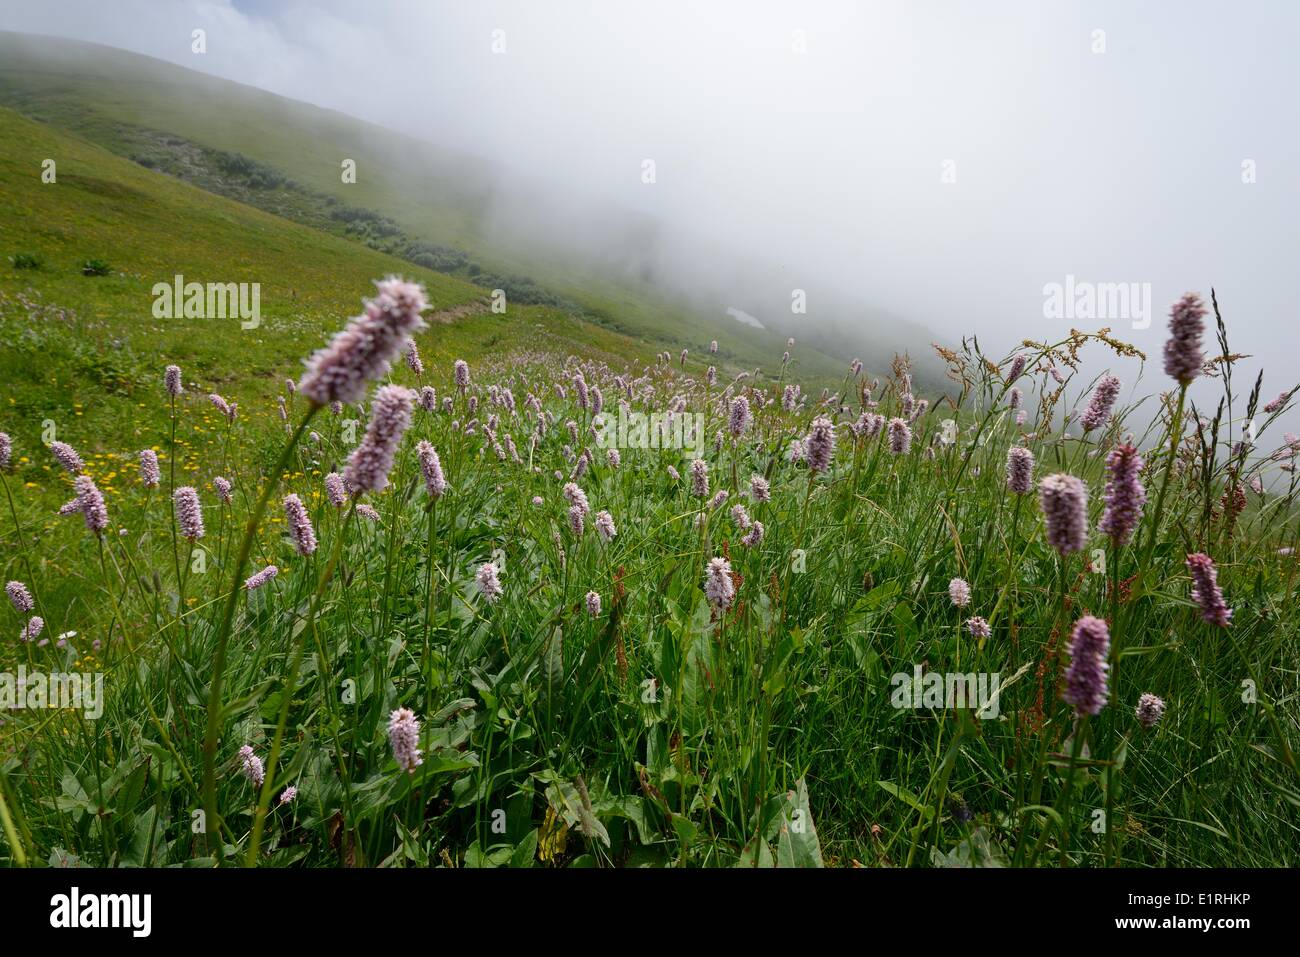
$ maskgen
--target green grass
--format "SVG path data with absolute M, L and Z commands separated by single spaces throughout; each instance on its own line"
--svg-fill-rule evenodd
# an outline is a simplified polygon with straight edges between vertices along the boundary
M 154 386 L 157 354 L 174 355 L 204 387 L 244 400 L 268 396 L 300 368 L 300 359 L 338 326 L 341 317 L 356 313 L 372 277 L 399 272 L 424 282 L 434 311 L 471 307 L 474 312 L 453 324 L 436 326 L 419 343 L 434 357 L 477 356 L 524 344 L 583 349 L 606 356 L 632 355 L 629 340 L 547 309 L 512 306 L 504 316 L 486 311 L 489 291 L 201 191 L 142 168 L 71 136 L 0 110 L 0 133 L 8 144 L 0 159 L 0 183 L 9 204 L 0 225 L 0 246 L 11 256 L 35 257 L 40 267 L 0 269 L 0 288 L 9 299 L 7 318 L 27 323 L 27 310 L 17 303 L 25 295 L 37 309 L 54 309 L 54 320 L 15 336 L 1 359 L 11 407 L 25 421 L 74 404 L 104 399 L 83 429 L 115 431 L 137 386 Z M 237 319 L 157 319 L 153 314 L 155 282 L 170 283 L 177 272 L 190 281 L 260 283 L 261 327 L 242 330 Z M 41 161 L 48 156 L 57 160 L 57 182 L 41 184 Z M 108 275 L 86 276 L 83 268 L 89 259 L 107 263 Z M 88 371 L 92 392 L 78 392 Z M 86 367 L 97 362 L 110 368 L 96 373 Z M 77 359 L 58 349 L 90 354 Z
M 290 447 L 282 476 L 266 473 L 287 439 L 227 429 L 201 465 L 233 478 L 238 496 L 228 507 L 202 487 L 207 525 L 200 566 L 189 544 L 174 556 L 168 497 L 124 478 L 109 512 L 131 534 L 100 541 L 68 517 L 59 534 L 21 545 L 6 572 L 32 582 L 51 635 L 62 631 L 70 613 L 55 597 L 70 583 L 98 615 L 67 647 L 8 646 L 28 667 L 105 672 L 105 714 L 92 724 L 77 712 L 14 712 L 2 728 L 4 797 L 15 824 L 7 859 L 105 864 L 454 866 L 1001 865 L 1290 866 L 1296 826 L 1295 708 L 1295 560 L 1276 551 L 1296 543 L 1292 496 L 1258 502 L 1232 523 L 1205 514 L 1200 474 L 1176 477 L 1166 509 L 1143 519 L 1153 547 L 1110 550 L 1110 576 L 1047 547 L 1035 500 L 1008 494 L 1001 474 L 1006 447 L 1023 438 L 1004 410 L 1006 384 L 973 355 L 962 363 L 971 382 L 960 443 L 924 456 L 938 422 L 919 421 L 911 453 L 893 456 L 882 439 L 855 438 L 841 421 L 833 468 L 818 476 L 782 455 L 810 414 L 765 407 L 743 440 L 706 453 L 713 490 L 733 492 L 726 506 L 710 508 L 666 471 L 687 466 L 680 452 L 626 447 L 616 469 L 600 453 L 580 481 L 593 509 L 611 512 L 615 538 L 572 534 L 557 471 L 569 475 L 567 418 L 581 430 L 588 414 L 553 388 L 580 371 L 612 399 L 619 387 L 603 365 L 505 354 L 475 365 L 471 393 L 526 456 L 516 464 L 458 426 L 469 414 L 441 361 L 419 380 L 456 399 L 452 413 L 417 411 L 385 493 L 369 497 L 377 523 L 323 499 L 321 472 L 338 467 L 350 448 L 339 417 L 322 410 L 303 421 L 322 436 Z M 1057 694 L 1068 628 L 1086 610 L 1109 617 L 1115 641 L 1110 705 L 1081 732 Z M 1000 674 L 1003 686 L 998 718 L 959 708 L 896 709 L 892 675 L 929 670 Z M 295 555 L 275 506 L 255 532 L 247 568 L 234 561 L 254 499 L 265 490 L 274 502 L 291 490 L 307 501 L 321 546 L 311 558 Z M 1212 550 L 1235 618 L 1228 630 L 1203 623 L 1189 594 L 1182 557 L 1194 547 Z M 1100 491 L 1100 464 L 1089 443 L 1041 433 L 1027 439 L 1043 472 L 1066 468 Z M 655 397 L 681 393 L 715 428 L 726 414 L 716 392 L 663 368 L 638 386 L 635 408 L 658 409 Z M 385 735 L 389 713 L 404 706 L 420 716 L 424 762 L 410 775 L 394 764 Z M 213 767 L 222 839 L 197 831 L 207 714 L 221 733 Z M 557 420 L 539 446 L 529 449 L 530 417 L 492 403 L 489 382 L 538 396 Z M 412 447 L 420 438 L 439 448 L 452 490 L 434 503 L 423 490 Z M 708 559 L 729 554 L 737 596 L 728 610 L 713 609 L 701 587 Z M 227 644 L 219 610 L 232 586 L 268 562 L 282 571 L 265 590 L 238 597 Z M 1160 693 L 1169 710 L 1154 730 L 1140 729 L 1131 709 L 1141 691 Z M 491 559 L 503 565 L 504 597 L 491 603 L 475 588 L 476 569 Z M 241 775 L 236 752 L 245 743 L 268 765 L 260 791 Z M 727 506 L 742 501 L 767 533 L 747 546 Z M 205 707 L 218 646 L 227 646 L 220 713 Z M 177 408 L 183 429 L 213 418 L 201 396 L 185 395 Z M 947 580 L 968 579 L 973 603 L 963 612 L 949 604 Z M 748 475 L 769 473 L 771 501 L 747 501 Z M 971 613 L 988 618 L 993 634 L 978 641 L 961 627 Z M 1125 428 L 1120 417 L 1093 441 L 1109 446 Z M 1163 481 L 1164 459 L 1152 454 L 1146 483 Z M 897 381 L 882 398 L 886 415 L 900 402 Z M 603 598 L 595 618 L 584 607 L 589 590 Z M 1086 753 L 1067 744 L 1071 731 L 1088 736 Z M 1112 831 L 1091 829 L 1104 808 Z M 168 408 L 159 386 L 146 404 Z M 1228 463 L 1221 448 L 1209 484 Z M 291 422 L 308 411 L 291 398 Z

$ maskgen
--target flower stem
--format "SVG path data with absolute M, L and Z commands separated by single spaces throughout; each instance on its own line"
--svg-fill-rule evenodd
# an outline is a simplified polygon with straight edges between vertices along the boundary
M 312 405 L 283 451 L 248 522 L 233 569 L 231 583 L 217 635 L 207 710 L 207 723 L 203 752 L 204 761 L 202 798 L 205 810 L 207 834 L 211 835 L 219 830 L 220 817 L 217 808 L 215 775 L 217 740 L 219 731 L 223 681 L 228 641 L 240 592 L 240 583 L 249 558 L 258 526 L 268 503 L 279 484 L 281 475 L 292 458 L 293 452 L 311 420 L 320 407 Z

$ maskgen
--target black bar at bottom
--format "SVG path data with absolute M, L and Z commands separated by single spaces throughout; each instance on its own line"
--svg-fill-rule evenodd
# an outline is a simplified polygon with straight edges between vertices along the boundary
M 686 931 L 693 945 L 710 936 L 733 941 L 747 932 L 787 931 L 818 936 L 838 923 L 865 941 L 881 933 L 958 933 L 956 919 L 987 921 L 991 941 L 1021 940 L 1046 931 L 1081 941 L 1103 935 L 1199 934 L 1228 943 L 1235 934 L 1264 929 L 1275 934 L 1292 927 L 1290 873 L 1283 870 L 980 870 L 694 871 L 327 870 L 141 870 L 37 869 L 0 871 L 0 917 L 8 935 L 92 938 L 190 943 L 208 939 L 218 946 L 331 944 L 359 934 L 381 941 L 426 938 L 437 947 L 460 936 L 495 945 L 516 934 L 524 941 L 558 943 L 580 926 L 583 938 L 606 925 L 617 934 L 607 945 L 623 947 L 629 931 L 664 940 Z

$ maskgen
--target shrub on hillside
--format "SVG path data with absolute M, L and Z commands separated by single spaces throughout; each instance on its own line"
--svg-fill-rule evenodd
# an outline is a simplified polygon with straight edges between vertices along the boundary
M 210 150 L 208 154 L 214 165 L 222 174 L 239 180 L 249 187 L 255 189 L 272 189 L 290 185 L 290 181 L 284 174 L 277 170 L 241 154 L 228 151 Z
M 459 250 L 422 241 L 411 241 L 406 243 L 401 253 L 404 258 L 413 263 L 439 272 L 452 272 L 465 267 L 468 262 L 468 256 Z
M 473 274 L 476 284 L 489 289 L 501 288 L 509 301 L 521 304 L 540 305 L 576 311 L 578 307 L 571 301 L 540 286 L 530 278 L 511 275 L 500 275 L 481 271 Z

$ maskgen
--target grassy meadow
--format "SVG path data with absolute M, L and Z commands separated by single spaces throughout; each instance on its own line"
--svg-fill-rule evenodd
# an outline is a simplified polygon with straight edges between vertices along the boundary
M 1149 402 L 1161 410 L 1126 453 L 1129 408 L 1095 399 L 1101 369 L 1080 362 L 1085 345 L 1129 355 L 1133 348 L 1098 331 L 988 357 L 968 343 L 938 356 L 949 372 L 945 391 L 914 387 L 906 358 L 862 356 L 876 375 L 776 341 L 754 371 L 751 343 L 712 355 L 706 342 L 620 332 L 561 307 L 530 303 L 492 312 L 489 289 L 149 168 L 66 130 L 0 108 L 0 429 L 11 442 L 0 472 L 0 575 L 18 585 L 0 611 L 0 672 L 103 674 L 101 710 L 0 709 L 0 861 L 7 865 L 412 867 L 789 866 L 1293 866 L 1300 801 L 1294 456 L 1300 445 L 1272 424 L 1291 405 L 1294 382 L 1234 383 L 1231 300 L 1207 302 L 1197 375 L 1223 385 L 1218 411 L 1192 410 L 1174 378 Z M 332 406 L 303 395 L 304 361 L 350 321 L 389 274 L 421 284 L 427 305 L 416 351 L 369 378 L 363 402 Z M 180 272 L 187 280 L 261 283 L 261 325 L 247 330 L 231 318 L 156 318 L 152 288 Z M 391 449 L 384 488 L 334 491 L 358 448 Z M 668 421 L 673 442 L 615 427 L 638 413 Z M 948 697 L 968 676 L 996 680 L 994 697 Z M 1088 499 L 1052 500 L 1058 473 L 1079 479 Z M 1033 456 L 1026 478 L 1008 477 L 1013 448 Z M 312 548 L 285 504 L 290 495 L 304 504 Z M 1125 501 L 1129 535 L 1105 532 Z M 180 366 L 179 395 L 164 387 L 167 366 Z M 145 449 L 159 458 L 156 483 L 140 463 Z M 56 182 L 39 181 L 44 158 L 57 159 Z M 410 405 L 410 420 L 384 412 L 386 401 Z M 430 447 L 447 486 L 430 479 Z

